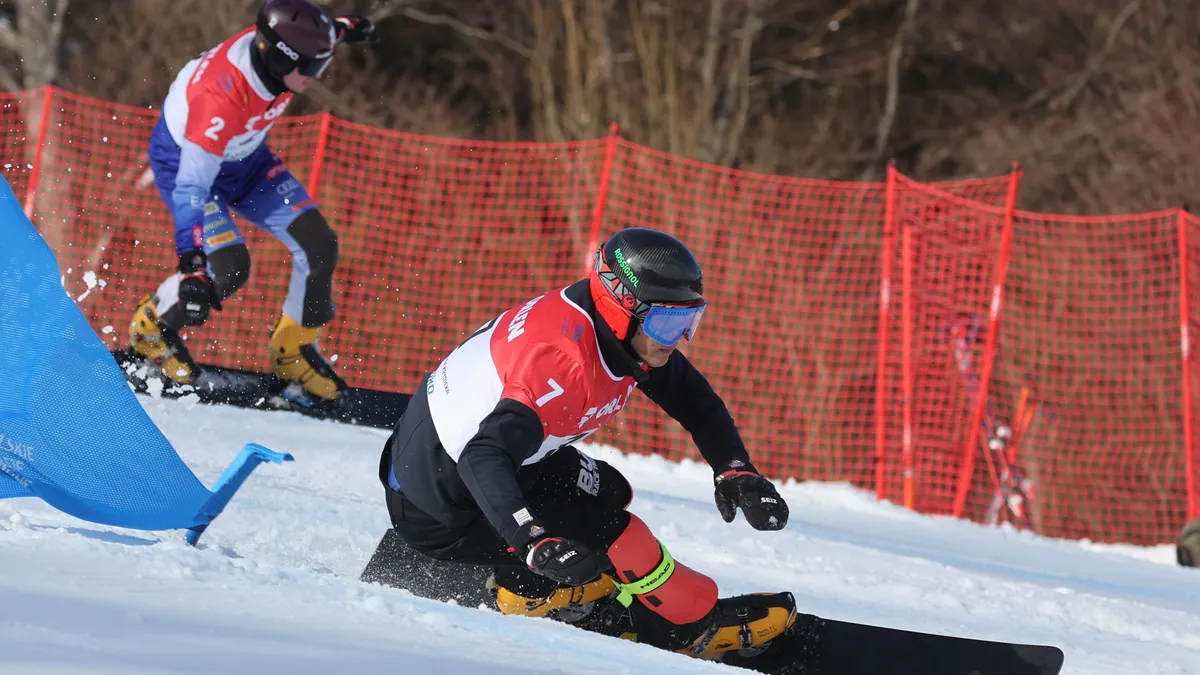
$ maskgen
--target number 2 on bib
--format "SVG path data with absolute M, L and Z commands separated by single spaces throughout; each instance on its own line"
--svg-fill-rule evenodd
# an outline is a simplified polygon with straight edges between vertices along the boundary
M 213 117 L 209 122 L 213 125 L 207 129 L 204 134 L 207 137 L 215 141 L 219 141 L 220 139 L 218 135 L 224 128 L 226 123 L 224 119 L 220 117 Z

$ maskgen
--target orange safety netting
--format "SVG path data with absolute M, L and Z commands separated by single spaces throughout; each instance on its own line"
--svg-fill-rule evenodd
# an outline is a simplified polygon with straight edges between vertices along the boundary
M 626 225 L 650 226 L 678 234 L 704 263 L 709 304 L 698 341 L 685 348 L 729 404 L 759 469 L 772 474 L 823 480 L 846 480 L 865 487 L 874 488 L 876 379 L 883 228 L 887 193 L 885 183 L 842 183 L 767 176 L 725 169 L 671 156 L 620 140 L 617 146 L 602 235 Z M 673 458 L 697 457 L 689 435 L 650 402 L 636 398 L 628 411 L 604 429 L 600 437 L 620 447 L 659 453 Z M 1008 177 L 942 184 L 944 190 L 1002 204 L 1009 188 Z
M 1029 515 L 1035 530 L 1056 536 L 1092 536 L 1146 544 L 1174 540 L 1187 513 L 1180 329 L 1180 285 L 1179 210 L 1098 219 L 1016 212 L 1003 315 L 988 403 L 1002 416 L 1013 420 L 1024 398 L 1023 435 L 1016 452 L 1018 468 L 1032 481 L 1035 496 Z M 978 514 L 991 491 L 974 497 L 968 507 Z
M 514 303 L 581 277 L 596 242 L 622 226 L 650 226 L 680 235 L 704 264 L 710 305 L 699 337 L 685 349 L 727 401 L 760 469 L 774 476 L 847 481 L 922 512 L 951 513 L 986 522 L 1012 521 L 1050 535 L 1143 542 L 1171 541 L 1196 494 L 1194 450 L 1180 336 L 1181 316 L 1195 332 L 1200 272 L 1200 222 L 1177 211 L 1123 217 L 1080 219 L 1014 211 L 1019 174 L 931 185 L 916 183 L 891 170 L 885 183 L 828 182 L 752 174 L 678 158 L 613 137 L 569 143 L 492 143 L 401 134 L 316 115 L 280 119 L 269 140 L 338 232 L 341 256 L 334 284 L 338 314 L 321 341 L 351 385 L 410 392 L 424 373 L 481 323 Z M 158 111 L 107 103 L 47 89 L 0 97 L 0 145 L 5 153 L 4 173 L 60 259 L 65 285 L 107 344 L 123 348 L 133 306 L 175 268 L 171 219 L 147 172 L 146 146 Z M 286 293 L 290 262 L 285 246 L 240 220 L 254 260 L 250 282 L 202 327 L 187 333 L 192 354 L 203 363 L 265 370 L 268 329 Z M 603 430 L 598 440 L 674 458 L 698 457 L 687 434 L 651 404 L 636 397 L 628 412 Z
M 889 407 L 889 428 L 901 430 L 886 446 L 884 494 L 900 502 L 902 471 L 910 466 L 914 476 L 907 499 L 918 510 L 959 515 L 990 523 L 1007 522 L 1053 536 L 1103 538 L 1147 544 L 1173 540 L 1188 514 L 1188 475 L 1180 327 L 1181 314 L 1180 235 L 1185 216 L 1178 210 L 1115 217 L 1085 218 L 1031 213 L 987 206 L 896 176 L 897 266 L 907 269 L 892 317 L 909 341 L 891 339 L 891 362 L 900 364 L 901 375 L 889 379 L 902 392 Z M 911 443 L 904 445 L 904 425 L 911 429 Z
M 1016 186 L 1016 173 L 997 182 L 986 192 L 959 193 L 922 185 L 889 170 L 889 208 L 884 221 L 884 255 L 890 258 L 891 298 L 883 331 L 888 357 L 880 366 L 884 399 L 882 443 L 876 446 L 877 494 L 923 512 L 944 513 L 953 511 L 958 481 L 964 469 L 964 448 L 968 445 L 983 364 L 982 329 L 986 323 L 1006 210 Z

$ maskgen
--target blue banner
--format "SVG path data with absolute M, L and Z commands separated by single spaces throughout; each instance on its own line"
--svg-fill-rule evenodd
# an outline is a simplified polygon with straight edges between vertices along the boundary
M 53 252 L 27 217 L 7 181 L 0 177 L 0 497 L 35 496 L 66 513 L 91 522 L 148 530 L 188 528 L 207 524 L 215 514 L 204 506 L 214 496 L 192 472 L 142 408 L 112 356 L 62 285 L 59 267 Z

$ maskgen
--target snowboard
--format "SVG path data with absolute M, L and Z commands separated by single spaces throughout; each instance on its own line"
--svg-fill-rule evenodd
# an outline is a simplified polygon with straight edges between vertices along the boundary
M 322 401 L 312 399 L 297 385 L 287 383 L 272 374 L 200 364 L 200 372 L 192 385 L 180 385 L 172 381 L 129 349 L 113 350 L 113 356 L 136 392 L 143 393 L 152 392 L 168 398 L 180 398 L 194 393 L 201 403 L 231 405 L 244 408 L 294 411 L 318 418 L 383 429 L 392 429 L 409 402 L 409 395 L 366 388 L 350 387 L 338 400 Z
M 1063 666 L 1064 656 L 1059 648 L 1047 645 L 1019 644 L 927 633 L 823 618 L 801 613 L 792 628 L 785 634 L 768 644 L 761 654 L 744 655 L 735 651 L 722 662 L 775 675 L 1057 675 Z
M 782 635 L 759 649 L 726 653 L 721 663 L 772 675 L 1057 675 L 1063 666 L 1064 654 L 1055 646 L 1010 643 L 925 633 L 829 619 L 809 614 L 799 614 L 794 625 Z M 360 580 L 404 589 L 418 596 L 473 607 L 494 605 L 485 586 L 490 570 L 481 566 L 435 561 L 414 550 L 389 528 L 361 575 Z

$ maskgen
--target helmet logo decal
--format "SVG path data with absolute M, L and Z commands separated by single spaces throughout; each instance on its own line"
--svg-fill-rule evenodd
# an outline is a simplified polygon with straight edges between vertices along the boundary
M 598 259 L 601 268 L 598 273 L 600 279 L 607 287 L 611 295 L 621 308 L 635 316 L 643 316 L 649 309 L 649 305 L 641 302 L 631 293 L 619 277 L 609 269 L 602 260 Z
M 640 282 L 637 276 L 632 270 L 625 257 L 621 248 L 617 247 L 614 251 L 614 256 L 618 264 L 632 285 L 636 288 Z
M 276 47 L 282 51 L 287 56 L 294 61 L 298 61 L 300 59 L 300 55 L 282 40 L 280 40 L 276 43 Z

